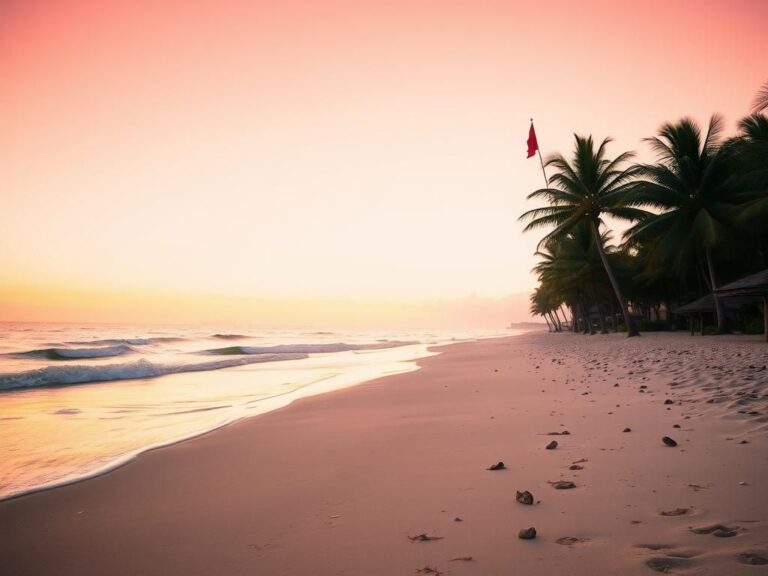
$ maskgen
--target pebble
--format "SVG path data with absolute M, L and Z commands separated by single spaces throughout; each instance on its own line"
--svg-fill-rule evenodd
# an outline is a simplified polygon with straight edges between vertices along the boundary
M 675 447 L 677 446 L 677 442 L 673 439 L 671 437 L 665 436 L 662 439 L 663 443 L 667 446 L 671 447 Z
M 554 440 L 550 442 L 546 447 L 547 450 L 552 450 L 558 447 L 558 442 Z
M 503 470 L 506 468 L 504 462 L 500 461 L 497 463 L 492 465 L 487 469 L 492 471 L 499 470 Z
M 521 529 L 518 534 L 518 538 L 528 540 L 535 539 L 537 534 L 535 527 L 531 527 L 526 529 Z
M 516 491 L 516 502 L 526 505 L 532 505 L 534 502 L 534 498 L 531 492 L 527 491 Z
M 631 428 L 627 427 L 621 432 L 627 433 L 632 431 Z

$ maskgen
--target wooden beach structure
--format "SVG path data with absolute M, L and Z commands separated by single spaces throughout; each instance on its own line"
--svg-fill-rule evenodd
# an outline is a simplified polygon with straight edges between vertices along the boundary
M 673 314 L 685 316 L 689 317 L 689 325 L 692 336 L 696 330 L 696 322 L 699 322 L 698 330 L 702 335 L 704 330 L 704 315 L 707 314 L 715 315 L 715 308 L 714 297 L 710 294 L 707 295 L 673 310 Z M 754 297 L 740 297 L 726 298 L 722 298 L 723 307 L 727 314 L 731 315 L 737 310 L 744 305 L 754 301 Z
M 764 337 L 766 342 L 768 342 L 768 269 L 745 277 L 725 285 L 719 288 L 715 291 L 718 296 L 727 297 L 741 296 L 762 297 L 764 324 Z

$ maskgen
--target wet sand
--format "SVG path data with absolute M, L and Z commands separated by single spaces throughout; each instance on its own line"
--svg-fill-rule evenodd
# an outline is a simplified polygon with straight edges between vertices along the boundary
M 768 524 L 768 346 L 758 337 L 692 337 L 682 334 L 648 334 L 631 340 L 615 335 L 533 334 L 440 347 L 441 355 L 420 360 L 421 370 L 298 401 L 286 408 L 240 422 L 183 443 L 149 452 L 108 475 L 0 503 L 0 573 L 11 575 L 166 575 L 507 574 L 761 574 L 768 569 Z M 515 501 L 516 491 L 530 490 L 536 502 L 528 507 Z M 519 530 L 535 526 L 535 540 L 519 540 Z M 555 489 L 557 481 L 573 481 L 574 489 Z M 675 448 L 663 444 L 664 435 L 676 440 Z M 486 470 L 502 460 L 505 470 Z M 440 539 L 422 541 L 421 534 Z M 554 439 L 558 447 L 544 449 Z

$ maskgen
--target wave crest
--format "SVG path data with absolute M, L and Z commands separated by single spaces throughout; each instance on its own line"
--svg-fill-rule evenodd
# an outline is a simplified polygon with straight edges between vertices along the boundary
M 38 358 L 43 358 L 53 360 L 67 360 L 114 357 L 135 352 L 128 345 L 122 344 L 115 346 L 107 346 L 92 348 L 50 348 L 33 350 L 16 354 L 14 356 Z
M 129 338 L 107 339 L 101 339 L 86 341 L 78 341 L 66 342 L 66 344 L 74 345 L 78 346 L 97 345 L 116 346 L 120 345 L 129 346 L 140 346 L 164 343 L 169 343 L 185 341 L 185 338 L 177 337 L 150 337 L 146 338 Z
M 83 365 L 51 366 L 13 374 L 0 374 L 0 391 L 79 384 L 107 381 L 148 378 L 183 372 L 209 371 L 255 363 L 288 360 L 306 359 L 307 354 L 266 354 L 251 358 L 233 358 L 186 364 L 165 365 L 152 363 L 144 359 L 129 363 L 91 366 Z
M 372 344 L 353 344 L 341 343 L 319 344 L 287 344 L 263 347 L 241 346 L 232 346 L 201 351 L 200 354 L 221 355 L 250 355 L 295 353 L 302 354 L 343 352 L 348 351 L 385 349 L 419 343 L 415 341 L 385 341 Z

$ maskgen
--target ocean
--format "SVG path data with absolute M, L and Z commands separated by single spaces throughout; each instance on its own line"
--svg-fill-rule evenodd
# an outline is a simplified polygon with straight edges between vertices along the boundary
M 435 332 L 276 330 L 253 328 L 105 325 L 22 323 L 0 323 L 0 500 L 103 473 L 152 448 L 177 442 L 244 418 L 280 408 L 299 398 L 340 389 L 382 376 L 416 370 L 415 360 L 431 355 L 429 346 L 473 339 L 514 335 L 516 330 Z

